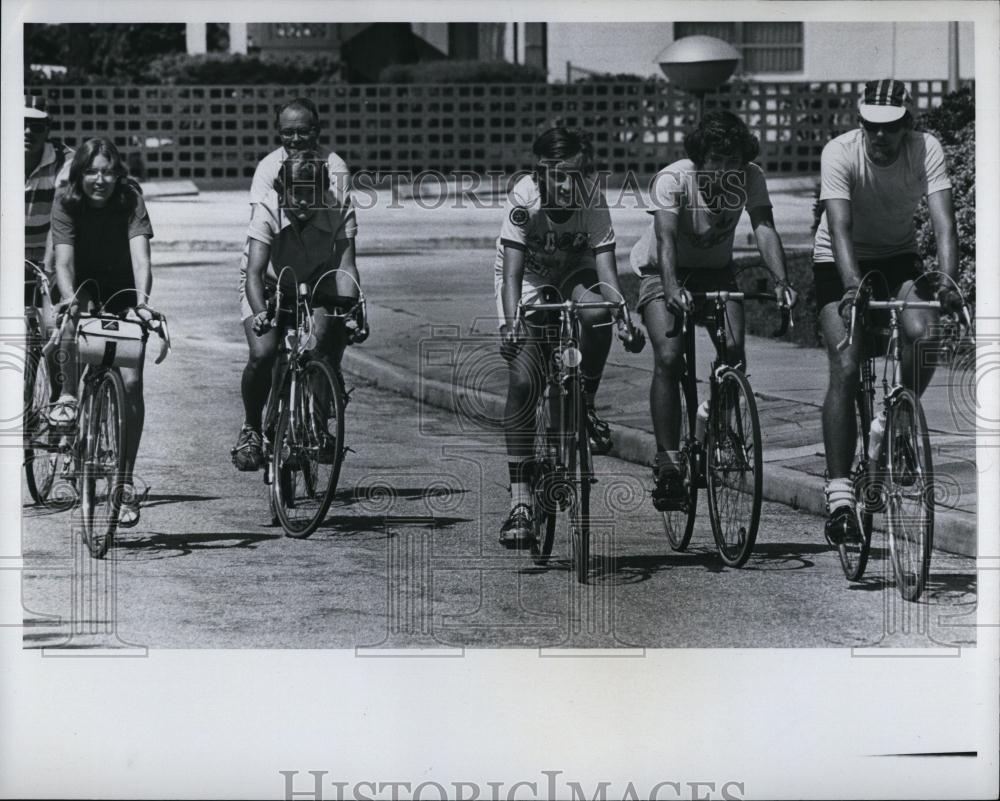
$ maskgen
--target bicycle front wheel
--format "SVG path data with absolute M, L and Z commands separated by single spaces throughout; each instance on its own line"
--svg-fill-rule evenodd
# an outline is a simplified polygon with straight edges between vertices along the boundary
M 82 537 L 93 558 L 103 558 L 112 543 L 118 522 L 125 463 L 124 387 L 121 376 L 115 370 L 109 370 L 101 377 L 92 393 L 87 393 L 79 423 L 80 434 L 81 494 L 80 500 Z
M 696 441 L 689 414 L 689 407 L 682 379 L 679 395 L 680 433 L 680 452 L 684 463 L 685 499 L 684 505 L 681 509 L 661 511 L 664 531 L 673 550 L 682 551 L 686 549 L 692 536 L 696 515 L 698 485 L 697 481 L 698 465 L 695 456 Z
M 279 417 L 274 439 L 272 492 L 278 519 L 287 536 L 301 538 L 310 536 L 323 520 L 335 494 L 344 452 L 344 402 L 341 388 L 331 368 L 323 361 L 316 359 L 308 362 L 299 370 L 293 395 Z
M 876 472 L 878 462 L 869 458 L 870 429 L 873 417 L 871 401 L 863 389 L 859 389 L 856 400 L 858 430 L 854 470 L 851 475 L 855 501 L 855 509 L 861 540 L 842 541 L 838 546 L 838 552 L 844 574 L 849 581 L 860 581 L 864 573 L 869 556 L 873 525 L 873 515 L 881 504 L 882 484 Z
M 722 373 L 708 424 L 706 467 L 709 511 L 713 533 L 721 559 L 729 567 L 740 567 L 749 559 L 757 534 L 762 500 L 762 451 L 759 421 L 756 405 L 749 383 L 741 370 L 730 368 Z
M 927 582 L 933 544 L 934 510 L 933 471 L 928 430 L 920 402 L 910 390 L 903 390 L 897 395 L 888 412 L 886 428 L 887 508 L 891 560 L 898 589 L 905 600 L 914 601 L 922 594 Z
M 532 558 L 536 564 L 543 565 L 548 562 L 552 549 L 559 503 L 556 464 L 557 442 L 557 421 L 552 408 L 551 385 L 548 385 L 539 399 L 536 408 L 533 450 L 530 466 L 534 534 L 531 545 Z

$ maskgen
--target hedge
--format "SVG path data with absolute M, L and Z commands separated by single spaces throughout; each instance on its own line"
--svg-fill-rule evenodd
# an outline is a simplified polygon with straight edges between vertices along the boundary
M 958 283 L 963 292 L 974 304 L 976 271 L 975 256 L 976 232 L 975 209 L 975 104 L 972 89 L 965 88 L 947 96 L 940 106 L 925 114 L 919 122 L 919 128 L 933 134 L 942 144 L 952 184 L 953 202 L 959 245 Z M 927 269 L 938 269 L 936 242 L 926 203 L 922 203 L 915 216 L 919 254 L 924 258 Z
M 403 84 L 410 83 L 450 84 L 457 83 L 545 83 L 547 79 L 546 72 L 538 67 L 521 64 L 514 64 L 504 61 L 439 60 L 408 64 L 389 65 L 382 70 L 379 77 L 381 83 Z

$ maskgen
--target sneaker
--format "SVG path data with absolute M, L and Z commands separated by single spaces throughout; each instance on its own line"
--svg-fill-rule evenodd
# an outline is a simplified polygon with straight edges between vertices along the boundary
M 131 528 L 138 524 L 140 517 L 140 500 L 136 494 L 134 485 L 125 483 L 121 486 L 121 500 L 119 509 L 118 526 L 122 528 Z
M 244 425 L 239 434 L 237 442 L 231 453 L 233 462 L 238 470 L 246 472 L 257 471 L 261 466 L 263 457 L 262 450 L 262 440 L 260 432 Z
M 840 505 L 829 516 L 825 524 L 824 534 L 828 543 L 835 548 L 842 544 L 861 541 L 861 534 L 853 507 L 848 505 Z
M 688 490 L 682 472 L 660 465 L 653 468 L 654 479 L 656 483 L 652 493 L 653 506 L 659 511 L 676 511 L 684 509 L 688 498 Z
M 596 455 L 602 455 L 606 454 L 611 450 L 613 443 L 610 428 L 607 422 L 600 418 L 593 407 L 587 407 L 586 412 L 588 430 L 591 452 Z
M 529 547 L 534 539 L 532 513 L 531 508 L 525 504 L 519 504 L 512 508 L 507 518 L 501 528 L 499 542 L 506 547 L 514 549 L 521 549 Z

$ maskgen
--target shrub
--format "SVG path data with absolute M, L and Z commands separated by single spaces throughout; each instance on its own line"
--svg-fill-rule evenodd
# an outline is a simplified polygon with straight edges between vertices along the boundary
M 277 84 L 287 85 L 338 82 L 342 68 L 340 62 L 325 55 L 299 54 L 284 56 L 267 56 L 219 53 L 194 55 L 176 54 L 161 56 L 151 61 L 138 79 L 143 83 L 180 84 L 234 84 L 238 85 Z
M 975 270 L 975 104 L 971 89 L 965 88 L 946 97 L 940 106 L 930 111 L 919 120 L 918 128 L 933 134 L 942 144 L 952 184 L 953 203 L 959 244 L 959 261 L 957 279 L 962 290 L 971 301 L 975 302 Z M 938 270 L 936 242 L 926 203 L 922 203 L 915 216 L 918 250 L 929 270 Z
M 380 83 L 403 83 L 431 84 L 448 83 L 544 83 L 548 79 L 545 71 L 537 67 L 503 61 L 439 60 L 407 64 L 389 65 L 381 71 L 379 78 Z

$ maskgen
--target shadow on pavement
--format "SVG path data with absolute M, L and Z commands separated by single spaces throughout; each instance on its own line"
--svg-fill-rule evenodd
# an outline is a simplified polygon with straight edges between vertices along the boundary
M 261 542 L 283 538 L 281 534 L 253 534 L 241 532 L 222 532 L 183 534 L 169 534 L 161 532 L 151 532 L 147 534 L 135 536 L 126 533 L 117 535 L 114 543 L 106 558 L 114 559 L 118 553 L 124 559 L 131 560 L 138 557 L 159 558 L 186 556 L 198 551 L 238 549 L 254 550 Z
M 150 494 L 144 503 L 142 508 L 147 508 L 174 503 L 205 501 L 210 501 L 219 500 L 220 496 L 186 494 Z
M 438 529 L 451 527 L 457 524 L 474 522 L 470 518 L 434 516 L 376 515 L 333 515 L 327 517 L 317 530 L 348 534 L 384 533 L 388 539 L 397 535 L 391 530 L 383 531 L 387 528 L 398 527 L 420 527 Z

